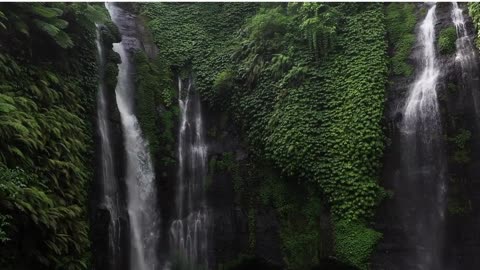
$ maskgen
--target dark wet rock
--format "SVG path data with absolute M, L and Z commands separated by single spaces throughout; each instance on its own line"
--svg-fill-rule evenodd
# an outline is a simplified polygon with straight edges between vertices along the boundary
M 447 55 L 438 54 L 437 58 L 438 64 L 441 68 L 441 75 L 437 89 L 444 136 L 447 145 L 448 169 L 448 205 L 446 210 L 445 239 L 442 257 L 442 269 L 451 270 L 461 270 L 480 269 L 480 233 L 480 191 L 480 154 L 480 145 L 478 123 L 478 118 L 475 114 L 472 104 L 471 91 L 476 91 L 480 89 L 463 89 L 461 79 L 463 74 L 459 65 L 455 60 L 455 54 Z M 372 259 L 372 269 L 381 270 L 394 270 L 417 269 L 417 265 L 408 265 L 407 260 L 412 253 L 407 240 L 409 236 L 406 232 L 409 228 L 404 228 L 395 209 L 408 197 L 402 198 L 395 197 L 395 184 L 401 185 L 403 180 L 399 178 L 400 151 L 402 146 L 399 141 L 398 126 L 402 119 L 402 107 L 405 101 L 405 96 L 415 77 L 415 75 L 408 77 L 390 77 L 390 85 L 387 90 L 387 99 L 385 111 L 385 120 L 386 134 L 389 140 L 384 157 L 384 164 L 382 176 L 382 184 L 386 190 L 393 191 L 393 197 L 385 200 L 379 207 L 375 224 L 375 228 L 384 234 Z M 472 136 L 468 147 L 471 148 L 470 162 L 461 165 L 453 160 L 455 146 L 446 138 L 453 138 L 462 128 L 472 132 Z M 436 34 L 438 38 L 440 30 L 453 26 L 451 17 L 452 3 L 437 3 L 437 15 Z M 456 213 L 450 210 L 451 203 L 460 197 L 466 200 L 465 213 Z M 474 35 L 474 29 L 465 4 L 459 4 L 463 10 L 468 34 Z M 418 52 L 418 46 L 414 46 L 410 59 L 414 59 Z M 425 4 L 418 3 L 418 11 Z M 419 15 L 420 20 L 424 19 Z
M 351 266 L 345 264 L 333 258 L 326 258 L 322 260 L 321 260 L 319 264 L 311 269 L 312 270 L 358 270 L 358 268 Z

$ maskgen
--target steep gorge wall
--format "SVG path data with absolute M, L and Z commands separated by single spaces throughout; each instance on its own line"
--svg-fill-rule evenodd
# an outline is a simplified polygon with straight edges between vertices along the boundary
M 258 11 L 255 5 L 227 5 L 147 4 L 122 6 L 130 12 L 127 17 L 137 21 L 130 31 L 143 45 L 136 52 L 137 103 L 142 128 L 149 140 L 154 159 L 161 200 L 159 204 L 163 217 L 163 254 L 168 246 L 168 225 L 172 215 L 176 168 L 175 144 L 178 121 L 176 78 L 189 76 L 193 73 L 202 95 L 209 148 L 209 172 L 207 188 L 209 203 L 213 211 L 213 223 L 211 234 L 214 243 L 209 251 L 217 268 L 222 269 L 232 265 L 243 255 L 260 257 L 275 265 L 292 269 L 306 269 L 328 257 L 332 256 L 363 268 L 378 235 L 362 226 L 346 225 L 340 239 L 335 234 L 336 224 L 331 215 L 331 209 L 323 192 L 318 192 L 315 184 L 302 182 L 305 176 L 296 175 L 286 176 L 278 165 L 297 157 L 295 146 L 289 152 L 282 148 L 273 154 L 290 153 L 275 162 L 261 158 L 258 144 L 263 144 L 261 134 L 281 137 L 281 133 L 270 135 L 263 129 L 268 125 L 280 122 L 264 121 L 271 112 L 304 101 L 304 92 L 292 86 L 279 97 L 282 102 L 274 106 L 268 99 L 276 96 L 277 85 L 268 81 L 268 72 L 260 75 L 259 84 L 238 97 L 232 92 L 246 90 L 238 87 L 238 78 L 229 81 L 231 50 L 222 51 L 222 47 L 232 46 L 233 34 L 245 23 L 245 19 Z M 438 88 L 449 158 L 449 202 L 447 222 L 447 252 L 444 265 L 458 269 L 473 269 L 479 266 L 475 254 L 479 243 L 475 228 L 478 224 L 476 216 L 479 201 L 476 191 L 478 174 L 475 168 L 479 161 L 476 140 L 475 116 L 466 104 L 469 100 L 458 86 L 460 79 L 459 69 L 454 60 L 454 52 L 447 50 L 439 56 L 442 67 L 441 84 Z M 387 18 L 386 27 L 389 32 L 388 7 L 403 8 L 402 4 L 386 4 L 371 11 L 355 5 L 348 7 L 360 16 L 346 16 L 349 28 L 342 32 L 340 42 L 333 53 L 320 67 L 330 72 L 308 82 L 328 81 L 320 86 L 319 96 L 308 96 L 312 100 L 320 100 L 323 107 L 319 111 L 334 108 L 344 111 L 351 109 L 348 101 L 370 97 L 375 108 L 373 115 L 381 114 L 382 98 L 381 80 L 376 78 L 372 88 L 380 91 L 362 91 L 364 84 L 354 84 L 360 79 L 353 69 L 371 57 L 362 42 L 374 36 L 376 42 L 375 55 L 382 51 L 382 16 L 376 11 L 383 10 Z M 425 9 L 422 4 L 408 4 L 404 11 L 409 17 L 395 24 L 405 27 L 395 49 L 390 43 L 391 75 L 388 80 L 384 126 L 389 143 L 383 161 L 383 172 L 379 182 L 388 191 L 393 191 L 396 171 L 398 163 L 398 124 L 402 117 L 399 113 L 409 87 L 415 77 L 412 57 L 419 49 L 411 38 L 416 24 L 424 15 Z M 379 208 L 373 227 L 383 234 L 370 265 L 375 269 L 395 269 L 406 255 L 405 237 L 394 212 L 394 200 L 387 197 Z M 375 142 L 370 150 L 357 149 L 347 137 L 342 137 L 333 143 L 350 145 L 352 151 L 364 151 L 371 160 L 364 160 L 373 166 L 367 170 L 374 181 L 366 186 L 369 193 L 379 191 L 374 186 L 378 152 L 383 139 L 375 134 Z M 333 119 L 322 117 L 337 124 L 329 126 L 311 122 L 336 136 L 348 134 L 348 126 L 353 120 L 343 114 L 334 114 Z M 438 5 L 437 37 L 452 26 L 449 2 Z M 336 180 L 348 175 L 356 179 L 356 165 L 334 172 L 329 177 L 335 189 L 344 188 Z M 375 16 L 365 22 L 380 25 L 374 32 L 362 32 L 355 29 L 363 13 Z M 363 216 L 355 211 L 376 208 L 348 207 L 349 199 L 343 198 L 345 203 L 333 204 L 347 208 L 337 213 L 343 215 Z M 350 36 L 356 36 L 350 41 L 361 42 L 351 54 L 356 63 L 342 57 L 352 44 L 348 43 Z M 296 115 L 293 126 L 287 120 L 284 125 L 301 131 L 304 123 L 311 123 Z M 245 105 L 254 114 L 241 118 L 232 103 Z M 323 153 L 322 160 L 339 170 L 342 162 Z M 335 71 L 349 69 L 343 84 L 335 80 Z M 360 95 L 338 96 L 339 88 L 347 92 L 354 88 Z M 369 132 L 378 130 L 379 119 L 373 117 Z M 335 152 L 332 144 L 324 144 L 322 150 Z M 383 60 L 378 59 L 374 69 L 381 72 Z M 360 195 L 364 204 L 373 197 L 368 194 Z M 223 16 L 228 20 L 217 22 L 218 16 Z M 470 33 L 474 31 L 469 21 L 468 26 Z M 151 44 L 152 40 L 157 44 L 159 51 Z M 347 197 L 353 194 L 346 187 Z M 316 212 L 311 220 L 309 211 Z M 248 103 L 249 98 L 258 103 Z M 342 161 L 351 161 L 349 156 Z M 363 110 L 355 114 L 360 117 Z M 290 119 L 287 113 L 283 119 Z M 312 250 L 304 249 L 313 246 Z
M 2 142 L 0 149 L 0 269 L 71 269 L 82 270 L 90 268 L 91 256 L 89 233 L 91 232 L 88 219 L 89 189 L 95 168 L 93 150 L 95 100 L 98 78 L 98 67 L 96 63 L 95 22 L 104 18 L 101 6 L 82 3 L 1 3 L 0 56 L 0 138 Z
M 115 181 L 119 188 L 118 193 L 120 203 L 119 208 L 119 226 L 118 224 L 120 242 L 116 248 L 116 254 L 111 254 L 109 250 L 109 230 L 110 214 L 108 209 L 102 203 L 102 185 L 100 161 L 100 140 L 97 128 L 95 139 L 96 144 L 95 181 L 93 181 L 90 196 L 91 231 L 93 259 L 92 265 L 93 269 L 108 269 L 117 270 L 128 269 L 129 261 L 129 224 L 126 203 L 125 165 L 126 157 L 120 115 L 116 101 L 115 88 L 117 84 L 118 68 L 120 61 L 119 55 L 113 51 L 113 43 L 121 42 L 121 35 L 124 36 L 127 51 L 132 55 L 145 54 L 153 58 L 156 54 L 156 47 L 149 42 L 148 32 L 144 29 L 142 21 L 135 14 L 135 9 L 134 5 L 127 3 L 114 4 L 122 9 L 122 19 L 119 23 L 119 28 L 108 19 L 101 28 L 102 44 L 105 54 L 105 83 L 108 123 L 110 130 L 110 141 L 112 150 L 115 178 L 108 181 Z M 137 78 L 138 70 L 132 70 L 132 77 Z
M 375 182 L 382 146 L 380 123 L 386 70 L 384 32 L 382 5 L 331 5 L 343 15 L 339 41 L 330 47 L 327 42 L 311 45 L 307 39 L 290 37 L 283 43 L 278 33 L 292 31 L 296 33 L 300 16 L 285 17 L 286 8 L 297 13 L 301 5 L 267 5 L 260 10 L 256 4 L 234 4 L 168 4 L 142 5 L 141 9 L 159 49 L 160 63 L 153 64 L 159 72 L 166 63 L 173 74 L 157 81 L 166 83 L 166 91 L 160 90 L 157 121 L 165 140 L 171 142 L 178 112 L 168 89 L 175 76 L 186 76 L 193 71 L 196 85 L 204 99 L 210 147 L 208 192 L 214 215 L 212 234 L 215 244 L 211 252 L 216 256 L 218 267 L 224 267 L 234 262 L 239 254 L 262 257 L 272 263 L 292 269 L 307 269 L 335 253 L 341 260 L 364 268 L 379 234 L 369 229 L 364 219 L 371 216 L 377 197 L 382 194 Z M 258 74 L 241 75 L 250 58 L 255 49 L 265 64 L 254 67 Z M 284 71 L 280 65 L 278 71 L 268 70 L 268 64 L 273 64 L 272 53 L 288 55 Z M 163 171 L 166 194 L 173 193 L 171 168 Z M 159 149 L 166 159 L 160 162 L 164 166 L 176 157 L 170 148 Z M 354 102 L 371 109 L 363 113 L 350 111 Z M 342 149 L 350 151 L 339 156 L 335 145 L 342 145 Z M 357 126 L 354 138 L 349 135 L 352 122 Z M 348 69 L 344 77 L 335 76 L 340 69 Z M 257 47 L 238 49 L 252 41 Z M 331 219 L 330 207 L 334 207 L 337 220 Z M 315 158 L 321 153 L 322 162 L 329 165 L 321 166 Z M 263 26 L 273 23 L 273 35 Z M 369 31 L 362 31 L 359 26 L 369 24 Z M 267 33 L 263 41 L 254 35 L 263 35 L 262 30 Z M 239 55 L 241 63 L 232 59 L 232 55 Z M 376 160 L 368 164 L 359 160 L 368 159 Z M 252 34 L 238 34 L 239 28 Z M 321 188 L 327 189 L 328 195 L 322 193 Z M 314 128 L 323 127 L 321 134 Z M 311 16 L 308 10 L 303 15 Z M 352 155 L 359 158 L 351 161 Z M 160 118 L 168 114 L 168 119 Z M 247 19 L 256 14 L 254 19 Z
M 455 45 L 456 35 L 451 16 L 452 8 L 451 3 L 438 3 L 437 8 L 437 21 L 436 29 L 438 58 L 441 69 L 441 76 L 437 91 L 439 99 L 444 138 L 447 146 L 448 170 L 446 224 L 444 251 L 442 258 L 444 269 L 475 269 L 479 267 L 478 252 L 479 247 L 478 218 L 478 209 L 480 201 L 477 195 L 479 174 L 477 169 L 479 160 L 478 153 L 478 119 L 473 107 L 471 94 L 480 89 L 462 89 L 462 73 L 459 62 L 455 60 Z M 399 150 L 402 146 L 399 142 L 399 126 L 402 120 L 402 106 L 404 106 L 405 98 L 416 74 L 404 75 L 392 74 L 387 92 L 386 110 L 385 119 L 386 134 L 390 141 L 385 154 L 382 181 L 386 190 L 392 193 L 391 197 L 382 203 L 378 211 L 375 227 L 384 234 L 377 248 L 372 265 L 373 269 L 400 269 L 404 265 L 406 256 L 412 252 L 411 247 L 405 239 L 409 239 L 395 210 L 402 206 L 402 201 L 410 198 L 401 198 L 395 195 L 395 185 L 402 185 L 402 181 L 399 177 L 400 155 Z M 415 20 L 419 22 L 423 19 L 425 7 L 423 4 L 415 4 Z M 412 65 L 414 56 L 418 53 L 419 47 L 414 45 L 404 62 L 408 65 Z M 474 37 L 475 29 L 467 16 L 467 31 Z M 466 5 L 461 4 L 465 17 L 468 13 Z M 393 58 L 397 52 L 393 50 Z

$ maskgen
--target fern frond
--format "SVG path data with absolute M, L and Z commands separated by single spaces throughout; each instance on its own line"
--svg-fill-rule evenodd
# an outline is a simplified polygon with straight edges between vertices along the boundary
M 48 7 L 41 4 L 33 4 L 31 5 L 30 6 L 30 11 L 35 15 L 37 15 L 44 18 L 52 18 L 60 16 L 63 14 L 63 11 L 60 9 Z

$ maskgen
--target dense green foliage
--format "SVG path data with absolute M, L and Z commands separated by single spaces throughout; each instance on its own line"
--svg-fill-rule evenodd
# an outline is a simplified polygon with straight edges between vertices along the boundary
M 475 28 L 477 31 L 476 44 L 477 48 L 480 48 L 480 40 L 478 37 L 478 36 L 480 33 L 480 3 L 478 2 L 471 2 L 469 3 L 468 4 L 468 12 L 473 21 Z
M 196 78 L 196 87 L 209 102 L 223 102 L 220 96 L 217 96 L 212 87 L 216 75 L 224 70 L 230 58 L 233 39 L 238 28 L 249 14 L 253 13 L 257 4 L 242 3 L 206 4 L 201 5 L 184 3 L 180 4 L 163 3 L 153 5 L 147 4 L 143 5 L 143 15 L 149 18 L 147 25 L 152 32 L 156 44 L 160 52 L 159 56 L 167 66 L 172 66 L 175 72 L 180 73 L 182 67 L 191 66 Z
M 257 161 L 249 160 L 239 163 L 235 161 L 233 153 L 227 152 L 220 157 L 216 157 L 211 160 L 209 168 L 209 174 L 227 174 L 232 178 L 237 202 L 248 210 L 249 248 L 245 252 L 250 255 L 254 255 L 256 243 L 255 235 L 256 231 L 255 224 L 256 210 L 268 207 L 273 207 L 279 216 L 280 226 L 279 234 L 282 241 L 282 247 L 283 257 L 288 269 L 309 269 L 313 265 L 318 264 L 320 259 L 328 255 L 329 249 L 328 245 L 330 236 L 329 228 L 323 228 L 321 224 L 321 215 L 326 212 L 316 190 L 316 186 L 312 184 L 298 183 L 283 178 L 276 173 L 274 169 Z M 329 222 L 323 219 L 324 224 Z
M 318 225 L 321 201 L 327 202 L 335 222 L 358 224 L 354 228 L 368 230 L 363 223 L 373 216 L 375 208 L 383 193 L 377 182 L 383 146 L 381 123 L 387 71 L 385 14 L 382 4 L 347 4 L 291 3 L 287 4 L 145 4 L 142 9 L 160 52 L 160 58 L 169 64 L 174 72 L 180 73 L 186 67 L 190 67 L 196 77 L 197 88 L 213 110 L 227 111 L 242 130 L 256 163 L 262 160 L 273 163 L 282 172 L 281 176 L 270 179 L 261 176 L 262 166 L 255 168 L 249 177 L 241 176 L 233 177 L 236 191 L 250 194 L 245 197 L 255 201 L 254 205 L 263 200 L 253 198 L 287 196 L 281 200 L 271 201 L 279 213 L 282 225 L 281 230 L 285 260 L 290 269 L 305 269 L 318 261 L 320 231 Z M 363 268 L 378 237 L 370 237 L 376 232 L 353 234 L 336 229 L 337 239 L 346 239 L 351 236 L 365 244 L 361 251 L 355 250 L 354 259 L 341 258 Z M 406 6 L 400 15 L 390 15 L 391 24 L 407 16 L 410 24 L 392 34 L 398 39 L 411 33 L 415 19 L 408 14 L 412 6 Z M 295 197 L 282 193 L 295 177 L 306 187 L 312 191 L 299 191 L 303 198 Z M 403 62 L 412 44 L 407 43 L 398 47 L 399 61 Z M 337 254 L 352 253 L 345 244 L 338 244 Z M 216 160 L 210 167 L 220 166 L 223 162 Z M 254 190 L 263 185 L 262 195 Z M 311 247 L 311 252 L 305 252 L 305 246 Z M 399 72 L 405 72 L 406 67 L 400 67 Z M 249 178 L 264 179 L 251 182 Z M 251 201 L 242 204 L 253 205 Z
M 453 136 L 448 138 L 448 143 L 450 155 L 449 159 L 452 165 L 456 170 L 450 169 L 448 200 L 447 209 L 450 214 L 457 216 L 464 216 L 472 211 L 472 203 L 468 195 L 470 180 L 466 174 L 462 173 L 462 170 L 466 170 L 471 162 L 472 134 L 469 130 L 463 128 L 459 128 L 454 132 Z
M 304 10 L 291 3 L 287 9 L 279 8 L 261 9 L 246 25 L 240 36 L 240 43 L 234 55 L 237 62 L 233 67 L 238 67 L 235 87 L 230 108 L 243 124 L 250 142 L 254 148 L 278 165 L 286 175 L 293 175 L 319 181 L 328 194 L 328 180 L 335 182 L 335 190 L 340 190 L 342 167 L 336 167 L 342 162 L 337 154 L 332 152 L 331 160 L 327 153 L 333 150 L 336 140 L 345 143 L 349 141 L 350 133 L 343 138 L 339 138 L 341 126 L 356 124 L 347 116 L 359 117 L 358 141 L 352 142 L 352 151 L 369 157 L 368 161 L 374 156 L 380 157 L 382 149 L 382 134 L 380 125 L 386 70 L 383 15 L 381 6 L 358 9 L 358 17 L 346 16 L 341 32 L 337 33 L 341 42 L 336 43 L 337 48 L 328 55 L 329 50 L 325 48 L 323 62 L 318 64 L 315 60 L 315 53 L 309 50 L 309 40 L 289 34 L 297 31 L 302 19 Z M 344 163 L 357 161 L 363 165 L 349 164 L 356 173 L 343 169 L 353 183 L 365 183 L 365 190 L 374 192 L 359 198 L 361 188 L 352 193 L 358 200 L 352 208 L 361 207 L 361 211 L 342 209 L 336 209 L 340 204 L 332 204 L 334 213 L 340 217 L 346 215 L 353 219 L 371 216 L 377 197 L 375 174 L 379 163 L 365 162 L 366 160 L 352 158 L 351 153 L 347 153 L 349 160 Z M 363 98 L 367 114 L 372 118 L 345 109 L 349 102 L 361 104 Z M 347 78 L 337 78 L 339 72 L 335 65 L 352 69 Z M 338 14 L 343 6 L 323 8 L 323 12 Z M 349 198 L 343 198 L 337 193 L 331 197 L 348 204 Z M 350 88 L 358 97 L 346 95 L 344 101 L 339 93 L 347 93 Z M 349 76 L 357 77 L 364 74 L 365 80 L 348 80 Z M 229 73 L 228 69 L 220 74 L 231 81 L 231 76 L 223 75 Z M 369 180 L 360 180 L 363 175 L 369 176 Z M 352 43 L 356 44 L 355 48 L 346 49 Z M 364 168 L 366 163 L 372 164 L 371 168 Z M 329 167 L 335 172 L 329 177 Z M 283 13 L 287 11 L 294 15 L 287 16 Z M 216 78 L 217 82 L 230 83 Z M 363 135 L 361 130 L 369 130 Z M 368 28 L 358 27 L 367 24 Z M 376 47 L 374 41 L 379 41 Z M 360 144 L 365 139 L 365 145 Z M 356 60 L 358 64 L 351 63 Z
M 134 55 L 137 112 L 141 127 L 148 141 L 158 172 L 175 163 L 175 126 L 178 115 L 176 80 L 193 74 L 195 85 L 210 112 L 220 113 L 219 130 L 213 128 L 208 132 L 210 139 L 223 140 L 224 121 L 234 123 L 249 154 L 239 162 L 233 152 L 215 153 L 210 157 L 206 189 L 211 186 L 215 173 L 231 176 L 236 203 L 246 211 L 248 232 L 248 246 L 243 257 L 226 267 L 235 267 L 254 257 L 257 246 L 257 219 L 260 209 L 274 209 L 279 221 L 279 234 L 284 262 L 288 269 L 309 269 L 329 255 L 360 269 L 369 269 L 369 258 L 382 234 L 369 228 L 369 223 L 385 193 L 378 182 L 384 143 L 382 120 L 387 76 L 410 76 L 413 72 L 409 59 L 415 40 L 414 29 L 417 20 L 414 3 L 263 3 L 226 3 L 218 4 L 159 3 L 140 5 L 140 16 L 145 17 L 160 54 L 152 59 L 140 51 Z M 0 268 L 5 269 L 89 269 L 89 247 L 86 202 L 88 186 L 91 176 L 92 128 L 90 124 L 97 85 L 97 73 L 94 22 L 102 21 L 106 13 L 100 6 L 77 3 L 27 4 L 0 4 L 0 120 Z M 471 131 L 461 129 L 448 139 L 454 165 L 465 166 L 470 162 Z M 450 177 L 448 211 L 460 216 L 471 210 L 470 200 L 460 200 L 466 188 L 466 179 L 462 176 Z M 438 41 L 439 52 L 446 55 L 455 52 L 456 31 L 453 26 L 440 30 Z M 110 53 L 105 78 L 109 89 L 115 85 L 117 59 Z M 469 11 L 476 26 L 480 28 L 480 4 L 470 3 Z M 104 33 L 107 45 L 116 40 L 115 34 Z
M 0 87 L 2 91 L 0 95 L 0 178 L 0 264 L 2 269 L 89 269 L 89 248 L 88 225 L 86 213 L 88 184 L 93 171 L 91 167 L 92 137 L 91 117 L 97 84 L 95 33 L 95 22 L 105 14 L 104 9 L 85 4 L 45 4 L 1 3 L 0 8 L 0 38 Z
M 455 52 L 456 50 L 456 45 L 457 35 L 456 30 L 454 26 L 451 26 L 441 30 L 439 35 L 438 42 L 439 52 L 442 54 L 451 54 Z
M 327 256 L 329 251 L 328 247 L 330 235 L 329 231 L 320 225 L 322 214 L 326 212 L 316 189 L 314 186 L 296 183 L 292 183 L 278 177 L 269 176 L 262 179 L 261 186 L 259 190 L 259 197 L 263 205 L 272 205 L 276 210 L 279 215 L 281 224 L 280 229 L 280 235 L 283 244 L 282 248 L 285 261 L 289 269 L 308 269 L 313 265 L 318 264 L 321 258 Z
M 353 220 L 371 217 L 382 193 L 377 183 L 378 171 L 381 165 L 380 161 L 383 151 L 383 132 L 381 128 L 381 121 L 383 113 L 384 88 L 386 84 L 387 67 L 386 60 L 386 45 L 384 40 L 385 30 L 381 5 L 374 5 L 365 10 L 347 18 L 343 40 L 343 48 L 336 53 L 329 64 L 323 68 L 324 72 L 322 76 L 324 82 L 323 86 L 325 90 L 325 108 L 322 114 L 320 132 L 320 140 L 322 144 L 322 154 L 316 177 L 322 181 L 332 207 L 332 211 L 335 216 Z M 354 48 L 350 48 L 351 44 L 355 44 Z
M 173 117 L 176 111 L 175 95 L 175 91 L 173 87 L 172 75 L 169 69 L 163 63 L 161 58 L 151 60 L 142 52 L 135 53 L 136 75 L 136 94 L 138 109 L 138 117 L 143 131 L 149 143 L 151 153 L 155 153 L 154 158 L 161 156 L 163 162 L 168 163 L 174 162 L 174 156 L 173 149 L 175 145 L 174 134 L 172 133 L 173 123 Z M 157 127 L 164 127 L 161 130 Z M 160 107 L 162 111 L 158 113 Z
M 393 75 L 399 75 L 408 76 L 413 73 L 413 68 L 407 61 L 415 41 L 414 27 L 416 23 L 415 8 L 415 3 L 389 3 L 386 7 L 386 24 L 389 44 L 392 49 L 391 62 L 390 68 Z
M 343 261 L 356 266 L 360 269 L 369 269 L 369 264 L 368 259 L 373 250 L 377 241 L 381 238 L 381 234 L 371 229 L 367 228 L 362 224 L 354 223 L 340 222 L 335 225 L 335 247 L 338 258 Z

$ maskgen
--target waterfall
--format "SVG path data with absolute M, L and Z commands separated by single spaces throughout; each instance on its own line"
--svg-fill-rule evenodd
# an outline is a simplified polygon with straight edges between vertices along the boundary
M 414 133 L 418 132 L 424 139 L 428 140 L 431 136 L 430 134 L 439 130 L 440 123 L 436 89 L 438 79 L 440 72 L 437 65 L 435 54 L 435 23 L 436 19 L 435 12 L 436 7 L 435 5 L 429 9 L 424 22 L 420 25 L 419 42 L 423 46 L 422 55 L 422 70 L 420 75 L 414 83 L 407 100 L 404 112 L 404 131 L 410 133 Z
M 465 23 L 465 19 L 463 15 L 463 10 L 459 8 L 457 2 L 452 2 L 452 11 L 451 15 L 452 21 L 455 26 L 457 35 L 456 46 L 456 58 L 455 56 L 456 63 L 459 63 L 461 72 L 461 82 L 463 87 L 464 93 L 470 93 L 473 108 L 477 117 L 477 122 L 480 115 L 480 97 L 478 92 L 480 87 L 478 73 L 479 73 L 478 60 L 476 50 L 473 41 L 473 37 L 468 34 Z
M 101 204 L 109 211 L 110 218 L 108 231 L 109 249 L 107 255 L 111 258 L 113 263 L 119 252 L 120 239 L 119 216 L 118 212 L 119 208 L 118 187 L 114 170 L 112 150 L 110 138 L 110 130 L 108 122 L 108 112 L 106 92 L 105 81 L 105 57 L 101 34 L 101 25 L 97 25 L 96 46 L 97 44 L 98 59 L 99 81 L 97 97 L 97 125 L 100 138 L 100 161 L 101 175 L 100 173 L 102 187 L 101 196 L 102 199 Z
M 159 216 L 157 209 L 155 178 L 147 143 L 143 138 L 137 118 L 134 113 L 134 87 L 132 75 L 133 68 L 131 57 L 125 46 L 131 41 L 131 37 L 127 37 L 120 31 L 122 35 L 122 42 L 114 44 L 113 50 L 120 55 L 121 62 L 118 66 L 119 70 L 116 89 L 115 89 L 117 105 L 120 113 L 126 154 L 126 171 L 125 178 L 127 193 L 127 210 L 129 219 L 130 235 L 130 259 L 130 270 L 151 270 L 158 269 L 158 264 Z M 123 18 L 122 10 L 111 3 L 107 3 L 106 6 L 114 23 L 118 26 Z
M 192 79 L 188 78 L 188 83 L 184 85 L 180 77 L 178 80 L 178 102 L 180 110 L 180 122 L 178 134 L 178 167 L 177 184 L 176 207 L 176 219 L 171 223 L 170 232 L 170 244 L 174 263 L 181 269 L 208 269 L 208 211 L 205 198 L 205 184 L 207 169 L 207 147 L 204 136 L 204 130 L 199 96 L 192 84 Z
M 431 5 L 417 33 L 417 41 L 422 51 L 417 60 L 419 68 L 417 77 L 410 89 L 403 112 L 403 119 L 400 137 L 402 147 L 401 152 L 401 176 L 396 183 L 396 192 L 400 198 L 406 198 L 398 202 L 404 231 L 413 254 L 406 259 L 408 266 L 404 269 L 433 270 L 442 270 L 441 253 L 443 246 L 443 239 L 446 187 L 446 166 L 439 107 L 437 99 L 437 85 L 440 74 L 440 70 L 436 58 L 435 41 L 436 5 Z

